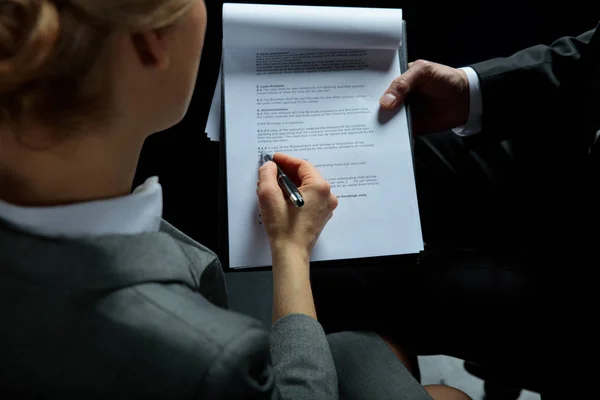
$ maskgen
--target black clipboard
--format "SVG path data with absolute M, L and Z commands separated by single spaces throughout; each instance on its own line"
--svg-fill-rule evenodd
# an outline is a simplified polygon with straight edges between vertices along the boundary
M 219 196 L 218 219 L 219 223 L 218 230 L 218 248 L 217 253 L 225 272 L 236 272 L 269 271 L 272 267 L 248 268 L 231 268 L 229 261 L 229 246 L 227 188 L 227 170 L 225 153 L 227 147 L 225 131 L 226 131 L 224 102 L 222 100 L 220 143 L 220 150 Z M 399 264 L 415 266 L 419 261 L 420 254 L 406 254 L 402 255 L 383 256 L 353 259 L 334 260 L 311 262 L 311 268 L 337 268 L 373 266 L 374 267 L 398 267 Z M 406 21 L 402 21 L 402 28 L 403 32 L 401 45 L 398 51 L 401 73 L 407 72 L 408 66 L 407 39 Z M 409 133 L 412 137 L 412 119 L 410 110 L 410 106 L 406 105 Z M 223 100 L 224 98 L 224 85 L 225 77 L 223 76 L 222 86 L 221 87 Z M 413 141 L 411 141 L 411 151 L 414 157 Z

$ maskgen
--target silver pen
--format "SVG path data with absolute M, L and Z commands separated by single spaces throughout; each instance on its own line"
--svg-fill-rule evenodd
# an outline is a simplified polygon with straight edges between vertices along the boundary
M 271 156 L 263 151 L 262 154 L 262 158 L 263 162 L 272 161 L 277 167 L 278 173 L 277 178 L 279 185 L 285 194 L 289 199 L 295 207 L 300 208 L 305 204 L 304 200 L 297 187 L 292 181 L 282 170 L 275 162 Z

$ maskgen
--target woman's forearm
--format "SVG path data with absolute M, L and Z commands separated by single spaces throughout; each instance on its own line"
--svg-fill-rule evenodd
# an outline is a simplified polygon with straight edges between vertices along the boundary
M 289 314 L 305 314 L 317 319 L 310 281 L 309 255 L 299 251 L 281 250 L 272 251 L 273 261 L 273 322 Z

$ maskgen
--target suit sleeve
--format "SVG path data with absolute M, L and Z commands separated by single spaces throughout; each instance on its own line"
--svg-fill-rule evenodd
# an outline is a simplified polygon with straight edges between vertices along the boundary
M 240 334 L 223 349 L 203 379 L 196 397 L 200 399 L 216 399 L 305 400 L 334 400 L 338 398 L 338 385 L 335 367 L 328 342 L 321 326 L 316 320 L 304 315 L 288 315 L 274 324 L 271 336 L 262 329 L 252 328 Z
M 335 364 L 327 338 L 320 323 L 307 315 L 299 314 L 292 314 L 282 318 L 273 325 L 271 337 L 271 352 L 278 389 L 284 399 L 338 399 L 338 382 Z
M 540 45 L 518 52 L 510 57 L 493 59 L 471 66 L 480 78 L 483 110 L 482 128 L 485 135 L 494 137 L 499 140 L 508 139 L 518 132 L 527 133 L 544 130 L 544 124 L 555 124 L 561 122 L 556 120 L 567 113 L 562 112 L 570 106 L 569 92 L 578 84 L 578 80 L 586 73 L 584 64 L 581 60 L 589 49 L 588 45 L 595 32 L 595 28 L 577 37 L 565 37 L 555 41 L 551 46 Z

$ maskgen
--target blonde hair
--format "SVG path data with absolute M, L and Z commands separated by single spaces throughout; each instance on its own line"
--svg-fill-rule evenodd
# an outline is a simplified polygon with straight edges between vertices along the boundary
M 187 12 L 196 0 L 0 0 L 0 126 L 30 121 L 55 127 L 73 123 L 72 119 L 99 113 L 102 108 L 102 90 L 106 85 L 99 84 L 92 90 L 87 82 L 105 47 L 105 42 L 115 29 L 125 29 L 135 33 L 169 26 Z

